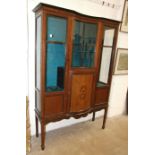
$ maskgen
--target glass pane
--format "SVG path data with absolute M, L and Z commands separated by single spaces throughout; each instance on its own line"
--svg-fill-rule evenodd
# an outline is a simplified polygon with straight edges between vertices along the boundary
M 105 27 L 104 34 L 104 46 L 113 46 L 114 35 L 115 29 L 111 28 Z
M 99 79 L 100 85 L 103 84 L 103 85 L 107 83 L 108 83 L 109 70 L 111 57 L 112 49 L 113 48 L 108 48 L 104 47 L 102 51 L 102 56 L 101 61 L 100 72 Z
M 75 21 L 74 33 L 73 40 L 73 44 L 72 61 L 72 67 L 93 67 L 94 63 L 94 57 L 96 42 L 97 28 L 97 24 L 88 23 L 77 21 Z
M 62 91 L 64 88 L 64 75 L 65 59 L 65 45 L 63 44 L 47 44 L 47 53 L 46 57 L 47 61 L 46 68 L 46 91 Z
M 56 17 L 48 16 L 47 19 L 47 39 L 48 41 L 52 41 L 65 42 L 66 38 L 66 26 L 67 22 L 66 24 L 66 19 Z
M 65 64 L 66 46 L 66 33 L 67 23 L 66 19 L 62 18 L 49 16 L 48 18 L 47 16 L 47 41 L 49 41 L 51 42 L 47 42 L 46 49 L 46 90 L 47 92 L 58 91 L 63 91 L 64 89 L 64 78 Z
M 38 17 L 36 23 L 37 21 L 36 26 L 36 54 L 37 52 L 36 57 L 36 86 L 39 90 L 40 88 L 40 67 L 41 61 L 40 63 L 41 53 L 41 17 L 42 16 Z

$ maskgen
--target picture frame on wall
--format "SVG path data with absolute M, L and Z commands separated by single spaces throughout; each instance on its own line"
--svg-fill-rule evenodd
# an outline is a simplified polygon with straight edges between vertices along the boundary
M 124 75 L 122 74 L 128 74 L 128 49 L 118 48 L 117 51 L 116 60 L 114 74 L 117 74 L 122 75 L 120 74 Z
M 122 19 L 121 29 L 120 27 L 121 32 L 128 32 L 128 1 L 126 0 L 125 2 L 123 14 Z

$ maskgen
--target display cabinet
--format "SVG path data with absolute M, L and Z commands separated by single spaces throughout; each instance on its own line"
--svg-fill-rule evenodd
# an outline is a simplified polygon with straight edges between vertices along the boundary
M 36 135 L 38 138 L 38 119 L 41 124 L 41 148 L 45 149 L 45 128 L 48 123 L 70 118 L 71 117 L 78 118 L 86 116 L 90 113 L 93 113 L 93 122 L 95 119 L 95 112 L 105 108 L 105 110 L 102 128 L 106 127 L 105 125 L 108 107 L 108 101 L 111 82 L 117 37 L 119 22 L 106 19 L 88 16 L 69 10 L 41 3 L 34 8 L 36 25 L 35 61 L 35 107 L 36 129 Z

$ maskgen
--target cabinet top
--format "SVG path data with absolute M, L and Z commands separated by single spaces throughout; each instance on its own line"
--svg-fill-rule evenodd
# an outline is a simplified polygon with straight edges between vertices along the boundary
M 46 8 L 51 8 L 51 9 L 64 11 L 72 14 L 77 15 L 83 16 L 91 18 L 99 19 L 103 20 L 102 19 L 113 22 L 116 24 L 122 23 L 120 21 L 109 19 L 106 18 L 93 16 L 80 13 L 76 11 L 65 8 L 64 8 L 57 6 L 52 5 L 50 4 L 40 3 L 33 9 L 33 13 L 34 11 L 35 13 L 40 10 Z

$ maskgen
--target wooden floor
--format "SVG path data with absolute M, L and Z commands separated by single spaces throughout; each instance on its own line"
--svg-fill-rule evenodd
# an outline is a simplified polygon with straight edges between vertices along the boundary
M 127 155 L 128 153 L 128 117 L 126 116 L 118 116 L 120 117 L 115 117 L 107 119 L 106 129 L 101 129 L 102 123 L 102 118 L 97 118 L 94 122 L 90 121 L 81 123 L 67 127 L 55 130 L 47 133 L 46 136 L 46 147 L 44 151 L 41 150 L 40 145 L 40 138 L 32 137 L 32 148 L 31 153 L 27 154 L 30 155 Z

